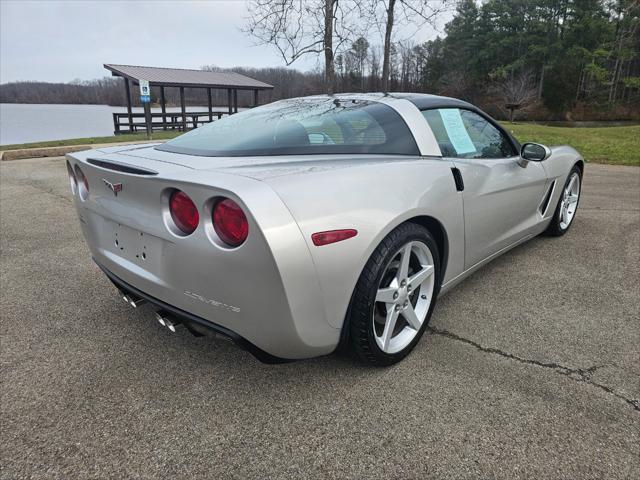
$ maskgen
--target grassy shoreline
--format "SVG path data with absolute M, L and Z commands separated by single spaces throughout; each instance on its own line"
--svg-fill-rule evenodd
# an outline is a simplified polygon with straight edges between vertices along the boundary
M 541 125 L 532 123 L 512 123 L 502 122 L 503 126 L 513 134 L 521 142 L 532 141 L 550 145 L 558 145 L 567 144 L 577 149 L 588 162 L 622 165 L 629 165 L 640 166 L 640 125 L 603 127 L 587 127 L 573 128 Z M 44 148 L 66 146 L 143 141 L 147 138 L 143 133 L 114 136 L 81 138 L 75 139 L 7 145 L 0 145 L 0 151 L 35 148 Z M 171 131 L 153 133 L 153 140 L 166 140 L 176 137 L 181 132 Z
M 640 166 L 640 125 L 607 127 L 585 127 L 573 128 L 553 126 L 547 126 L 530 123 L 505 123 L 501 124 L 514 135 L 520 142 L 531 141 L 549 145 L 570 145 L 582 154 L 586 161 L 596 163 Z
M 92 137 L 47 141 L 19 144 L 0 145 L 0 151 L 35 148 L 43 148 L 67 146 L 112 143 L 143 141 L 147 141 L 146 133 L 137 133 L 135 134 L 125 134 L 116 136 Z M 174 131 L 161 132 L 154 132 L 152 140 L 167 140 L 177 136 L 182 132 Z

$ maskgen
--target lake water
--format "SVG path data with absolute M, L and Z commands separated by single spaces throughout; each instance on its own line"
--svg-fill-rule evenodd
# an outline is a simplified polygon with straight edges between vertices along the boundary
M 0 145 L 34 142 L 40 141 L 113 135 L 113 112 L 126 112 L 126 107 L 115 107 L 104 105 L 69 105 L 47 104 L 0 104 Z M 186 111 L 206 111 L 208 107 L 196 106 L 189 106 Z M 168 107 L 167 111 L 180 111 L 180 107 Z M 226 107 L 218 107 L 213 110 L 227 111 Z M 141 108 L 134 108 L 135 112 L 143 112 Z M 159 108 L 152 108 L 153 112 L 160 112 Z

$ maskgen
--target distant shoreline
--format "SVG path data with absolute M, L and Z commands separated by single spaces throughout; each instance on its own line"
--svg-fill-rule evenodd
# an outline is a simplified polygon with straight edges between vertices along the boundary
M 121 108 L 126 109 L 126 105 L 95 104 L 91 103 L 49 103 L 31 102 L 27 103 L 23 102 L 1 102 L 0 106 L 7 105 L 35 105 L 58 106 L 77 106 Z M 205 105 L 199 104 L 186 104 L 187 109 L 197 107 L 206 110 L 209 108 Z M 229 105 L 221 105 L 215 106 L 211 107 L 215 110 L 220 109 L 227 110 Z M 167 103 L 166 108 L 172 108 L 179 109 L 181 105 Z M 161 105 L 157 103 L 152 103 L 151 108 L 161 109 Z M 133 105 L 132 108 L 144 108 L 140 105 Z
M 586 127 L 617 126 L 625 126 L 640 125 L 640 120 L 624 118 L 612 119 L 604 118 L 600 119 L 578 120 L 574 121 L 566 120 L 551 120 L 544 118 L 531 118 L 523 119 L 519 118 L 515 121 L 522 122 L 528 122 L 552 126 L 563 126 L 575 128 Z M 0 107 L 8 105 L 32 105 L 51 106 L 106 107 L 111 108 L 126 109 L 126 104 L 106 104 L 84 103 L 53 103 L 31 102 L 5 102 L 0 102 Z M 198 108 L 207 111 L 208 107 L 201 103 L 187 103 L 185 108 L 190 109 Z M 229 107 L 225 104 L 212 106 L 212 111 L 227 111 Z M 175 103 L 166 103 L 166 110 L 173 109 L 180 112 L 180 105 Z M 162 106 L 158 103 L 152 103 L 151 108 L 159 111 Z M 143 105 L 135 104 L 131 108 L 137 111 L 143 109 Z M 241 110 L 249 107 L 243 105 L 238 105 Z M 501 121 L 506 119 L 500 116 L 494 117 Z
M 636 120 L 592 120 L 578 121 L 525 119 L 527 120 L 517 120 L 518 123 L 527 123 L 541 125 L 574 128 L 603 127 L 611 127 L 640 125 L 640 121 Z M 119 111 L 126 111 L 126 105 L 91 104 L 87 103 L 28 103 L 6 102 L 0 104 L 0 109 L 4 106 L 19 106 L 17 105 L 30 106 L 63 107 L 82 107 L 93 108 L 97 107 L 119 109 Z M 195 109 L 207 111 L 208 106 L 199 104 L 187 104 L 186 109 L 192 111 Z M 172 104 L 166 104 L 167 111 L 180 112 L 180 105 Z M 221 111 L 226 112 L 228 109 L 228 105 L 220 105 L 211 107 L 213 112 Z M 152 103 L 151 108 L 158 111 L 161 111 L 161 104 Z M 141 111 L 144 107 L 135 105 L 131 107 L 135 111 Z M 245 109 L 242 106 L 240 110 Z

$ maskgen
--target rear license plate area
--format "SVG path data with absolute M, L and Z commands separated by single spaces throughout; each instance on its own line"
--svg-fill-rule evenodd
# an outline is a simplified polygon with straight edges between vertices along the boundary
M 108 222 L 112 224 L 110 229 L 112 233 L 109 249 L 115 254 L 128 260 L 143 265 L 151 266 L 156 263 L 161 253 L 163 240 L 159 238 L 115 222 Z

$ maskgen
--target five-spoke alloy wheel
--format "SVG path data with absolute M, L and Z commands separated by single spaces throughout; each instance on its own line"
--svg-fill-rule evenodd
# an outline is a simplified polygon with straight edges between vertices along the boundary
M 410 241 L 402 247 L 388 264 L 382 277 L 382 281 L 376 296 L 376 303 L 372 317 L 376 343 L 384 353 L 395 353 L 400 351 L 408 345 L 420 330 L 428 312 L 433 294 L 434 284 L 434 273 L 433 256 L 427 245 L 419 241 Z
M 384 239 L 372 255 L 359 278 L 349 311 L 348 318 L 352 346 L 358 356 L 371 363 L 378 365 L 390 365 L 400 360 L 410 352 L 424 332 L 437 297 L 440 273 L 440 256 L 435 240 L 428 230 L 417 224 L 407 223 L 399 226 Z
M 581 170 L 576 166 L 574 166 L 568 176 L 560 196 L 559 202 L 553 217 L 546 231 L 547 234 L 554 236 L 560 236 L 567 232 L 575 216 L 579 203 L 581 188 Z
M 562 229 L 567 229 L 573 218 L 577 209 L 580 190 L 580 177 L 578 172 L 572 172 L 569 178 L 568 184 L 562 194 L 560 218 L 560 225 Z

